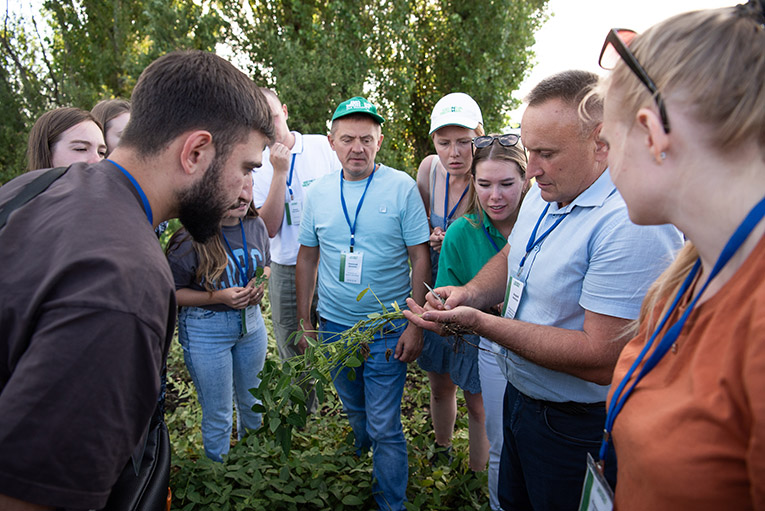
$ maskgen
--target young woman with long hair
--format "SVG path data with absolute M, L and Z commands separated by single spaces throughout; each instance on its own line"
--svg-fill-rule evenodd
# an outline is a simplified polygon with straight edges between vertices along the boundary
M 204 244 L 197 243 L 182 229 L 173 235 L 167 246 L 167 255 L 175 281 L 177 302 L 179 306 L 178 331 L 186 365 L 196 388 L 202 411 L 202 434 L 206 456 L 219 462 L 229 449 L 233 423 L 232 401 L 236 404 L 238 438 L 242 438 L 246 431 L 260 428 L 262 415 L 251 410 L 257 401 L 248 390 L 260 384 L 258 374 L 264 366 L 267 344 L 267 334 L 260 307 L 265 285 L 259 275 L 268 276 L 270 263 L 269 240 L 265 225 L 252 205 L 252 178 L 245 181 L 237 203 L 233 205 L 223 219 L 220 233 Z
M 622 350 L 612 382 L 606 428 L 615 448 L 618 469 L 615 504 L 619 510 L 734 509 L 765 509 L 765 269 L 765 55 L 765 6 L 761 0 L 733 7 L 684 13 L 666 20 L 640 34 L 620 29 L 610 31 L 603 48 L 601 66 L 614 69 L 599 88 L 605 97 L 602 137 L 610 146 L 608 158 L 612 179 L 624 198 L 632 221 L 641 225 L 673 223 L 689 240 L 676 260 L 655 283 L 645 299 L 635 338 Z

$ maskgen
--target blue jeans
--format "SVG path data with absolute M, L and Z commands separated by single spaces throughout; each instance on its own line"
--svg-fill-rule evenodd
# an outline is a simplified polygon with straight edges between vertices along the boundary
M 258 326 L 254 331 L 242 336 L 241 311 L 215 311 L 194 307 L 183 307 L 179 316 L 179 341 L 182 346 L 185 362 L 196 389 L 202 412 L 202 432 L 205 454 L 214 461 L 222 461 L 222 456 L 229 451 L 233 419 L 232 400 L 237 408 L 237 430 L 240 440 L 246 429 L 258 429 L 261 424 L 261 414 L 252 411 L 252 406 L 258 402 L 248 390 L 260 384 L 258 375 L 264 366 L 267 344 L 266 329 L 258 307 Z
M 370 344 L 370 357 L 355 369 L 356 377 L 352 382 L 348 377 L 349 368 L 333 369 L 331 375 L 355 436 L 356 451 L 361 454 L 371 447 L 373 455 L 373 495 L 380 509 L 398 511 L 404 509 L 403 503 L 406 499 L 406 490 L 408 478 L 408 462 L 407 447 L 401 422 L 401 402 L 408 365 L 393 358 L 392 354 L 386 362 L 385 349 L 395 350 L 399 336 L 406 326 L 406 320 L 396 321 L 397 328 L 393 333 L 377 334 Z M 333 342 L 332 333 L 339 333 L 351 327 L 321 319 L 320 327 L 326 342 Z
M 500 465 L 498 490 L 500 507 L 505 511 L 526 510 L 569 510 L 578 508 L 586 471 L 586 457 L 588 452 L 597 460 L 605 419 L 605 408 L 588 408 L 580 414 L 571 414 L 556 409 L 522 394 L 509 382 L 505 391 L 503 415 L 503 444 Z M 611 484 L 615 484 L 615 463 L 611 460 L 606 461 L 606 477 Z

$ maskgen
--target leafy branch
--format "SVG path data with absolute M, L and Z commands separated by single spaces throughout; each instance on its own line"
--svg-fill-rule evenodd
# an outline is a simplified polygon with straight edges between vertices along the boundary
M 261 374 L 261 385 L 249 391 L 263 404 L 256 404 L 252 409 L 263 414 L 263 425 L 259 431 L 273 433 L 285 456 L 288 457 L 291 449 L 293 428 L 304 428 L 307 420 L 306 393 L 312 386 L 320 403 L 325 399 L 325 388 L 332 382 L 332 371 L 349 367 L 348 378 L 354 380 L 356 376 L 355 369 L 371 356 L 369 346 L 375 335 L 391 326 L 395 328 L 393 321 L 403 319 L 403 314 L 396 302 L 391 303 L 391 311 L 374 295 L 381 307 L 381 312 L 371 313 L 366 320 L 360 321 L 340 334 L 309 330 L 299 330 L 287 342 L 295 342 L 304 337 L 309 345 L 303 354 L 284 361 L 281 365 L 273 360 L 267 360 Z M 357 297 L 358 302 L 368 291 L 374 293 L 368 286 Z M 387 348 L 385 354 L 387 361 L 392 354 L 392 348 Z

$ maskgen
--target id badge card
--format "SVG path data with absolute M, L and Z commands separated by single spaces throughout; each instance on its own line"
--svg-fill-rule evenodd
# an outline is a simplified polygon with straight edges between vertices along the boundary
M 514 319 L 516 315 L 522 296 L 525 283 L 519 278 L 510 276 L 505 295 L 503 317 L 510 319 Z
M 285 211 L 287 223 L 289 225 L 299 225 L 301 221 L 302 215 L 302 202 L 293 199 L 285 203 Z
M 363 259 L 363 253 L 359 252 L 342 252 L 340 260 L 340 270 L 339 281 L 351 284 L 361 284 L 361 278 Z
M 605 478 L 600 471 L 590 453 L 587 453 L 587 465 L 586 476 L 580 501 L 579 511 L 613 511 L 613 492 Z
M 257 312 L 258 306 L 249 306 L 241 310 L 242 328 L 242 333 L 245 334 L 256 330 L 258 326 L 258 316 Z

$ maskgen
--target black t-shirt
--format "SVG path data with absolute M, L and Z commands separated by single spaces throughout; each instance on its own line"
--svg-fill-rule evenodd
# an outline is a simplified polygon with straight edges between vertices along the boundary
M 37 504 L 76 509 L 103 508 L 111 488 L 145 431 L 157 401 L 160 372 L 175 327 L 175 297 L 171 272 L 135 189 L 121 172 L 108 161 L 92 165 L 76 164 L 46 191 L 12 213 L 0 234 L 0 462 L 0 493 Z M 0 188 L 0 204 L 4 203 L 38 172 L 27 173 Z
M 222 226 L 222 232 L 231 250 L 223 243 L 228 259 L 228 263 L 215 289 L 222 289 L 233 287 L 242 287 L 256 275 L 256 267 L 270 267 L 270 247 L 267 229 L 261 218 L 246 217 L 243 221 L 244 233 L 247 244 L 247 254 L 248 262 L 245 266 L 244 245 L 242 241 L 242 227 L 238 224 L 234 226 Z M 196 280 L 196 273 L 199 263 L 198 256 L 192 246 L 190 238 L 182 233 L 184 237 L 181 242 L 171 248 L 167 256 L 177 289 L 188 288 L 199 291 L 205 291 L 204 285 Z M 202 308 L 217 311 L 231 310 L 227 305 L 220 304 L 202 306 Z M 243 270 L 247 268 L 246 282 L 242 283 L 239 267 Z M 238 268 L 232 257 L 236 257 Z

